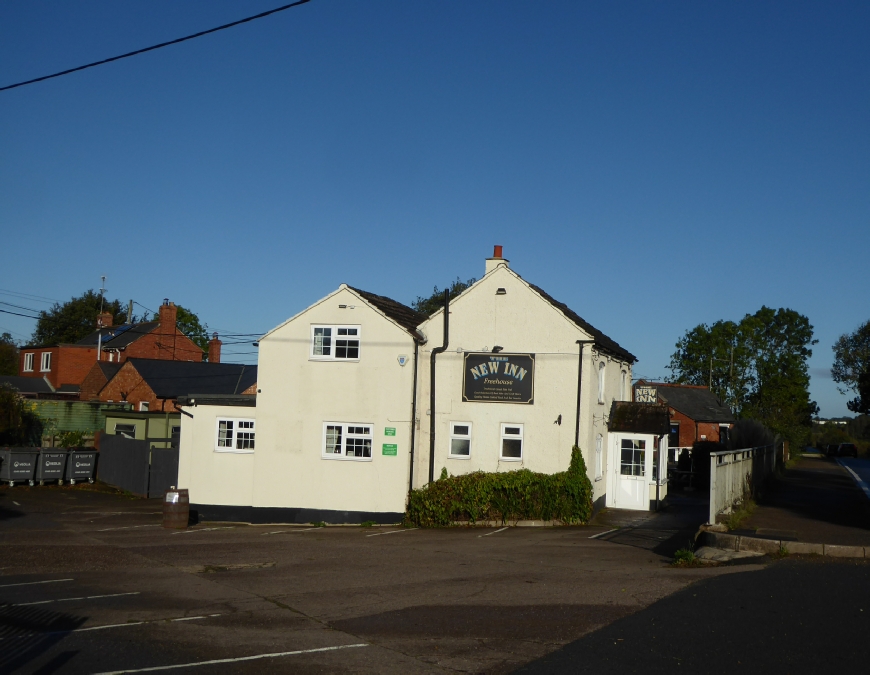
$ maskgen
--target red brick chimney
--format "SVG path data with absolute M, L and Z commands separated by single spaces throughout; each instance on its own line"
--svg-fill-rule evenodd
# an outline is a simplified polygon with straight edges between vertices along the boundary
M 113 314 L 110 312 L 103 312 L 98 316 L 97 323 L 97 328 L 107 328 L 113 326 Z
M 159 309 L 159 314 L 160 332 L 165 334 L 174 333 L 177 320 L 177 307 L 166 298 Z
M 486 259 L 485 270 L 485 275 L 496 269 L 497 267 L 502 266 L 509 267 L 509 261 L 503 257 L 503 245 L 494 245 L 493 256 Z
M 222 342 L 218 338 L 217 332 L 214 332 L 212 338 L 208 344 L 208 363 L 220 363 L 220 359 Z

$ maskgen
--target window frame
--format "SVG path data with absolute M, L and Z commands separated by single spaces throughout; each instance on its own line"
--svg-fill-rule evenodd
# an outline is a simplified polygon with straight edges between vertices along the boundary
M 595 445 L 595 481 L 599 481 L 603 479 L 604 475 L 603 446 L 603 435 L 597 433 Z
M 215 420 L 215 429 L 214 452 L 236 454 L 252 454 L 255 452 L 256 432 L 256 420 L 252 418 L 217 417 Z M 234 424 L 231 430 L 231 442 L 229 446 L 224 445 L 220 445 L 221 437 L 221 422 L 229 422 Z M 254 437 L 250 439 L 252 447 L 241 448 L 237 447 L 240 440 L 239 435 L 241 433 L 250 434 Z M 251 427 L 241 427 L 239 423 L 251 424 Z M 250 431 L 240 432 L 242 428 L 251 430 Z
M 136 424 L 119 423 L 115 423 L 113 430 L 114 435 L 118 435 L 122 436 L 126 438 L 135 439 L 136 435 Z M 119 427 L 124 427 L 120 432 Z M 132 433 L 132 435 L 128 434 Z
M 48 351 L 41 353 L 40 364 L 40 372 L 51 372 L 51 360 L 52 352 Z
M 598 368 L 598 403 L 603 405 L 605 403 L 606 365 L 606 361 L 600 360 Z
M 468 460 L 471 458 L 472 446 L 473 424 L 471 422 L 457 421 L 451 421 L 449 424 L 449 435 L 448 458 L 453 459 Z M 468 454 L 453 454 L 453 440 L 468 440 Z M 468 426 L 468 433 L 464 435 L 456 432 L 454 428 L 458 426 Z
M 372 462 L 375 454 L 375 446 L 374 431 L 375 427 L 373 423 L 328 421 L 324 421 L 322 429 L 321 448 L 321 459 L 341 461 Z M 346 431 L 351 427 L 357 428 L 362 427 L 369 429 L 368 439 L 371 441 L 370 450 L 370 456 L 349 456 L 346 454 L 347 450 L 347 440 L 350 438 L 365 438 L 367 435 Z M 340 427 L 341 431 L 342 453 L 326 453 L 327 441 L 327 432 L 329 427 Z
M 524 461 L 524 452 L 525 448 L 524 437 L 524 423 L 501 423 L 500 428 L 499 461 L 516 462 L 520 462 Z M 504 454 L 504 440 L 516 440 L 520 441 L 520 457 L 506 457 Z M 506 434 L 506 428 L 515 428 L 519 428 L 520 432 L 518 436 L 514 434 Z
M 34 361 L 35 353 L 33 352 L 24 353 L 23 372 L 34 372 Z
M 311 324 L 310 329 L 309 356 L 309 360 L 318 361 L 349 362 L 358 362 L 360 359 L 362 343 L 361 336 L 361 324 Z M 342 329 L 352 329 L 356 330 L 355 336 L 357 344 L 357 356 L 352 358 L 341 358 L 336 356 L 336 343 L 339 338 L 338 331 Z M 330 355 L 319 354 L 315 354 L 315 331 L 318 329 L 330 329 L 332 332 L 329 337 L 330 341 Z
M 139 404 L 138 408 L 139 412 L 148 412 L 150 407 L 150 403 L 147 401 L 140 401 Z

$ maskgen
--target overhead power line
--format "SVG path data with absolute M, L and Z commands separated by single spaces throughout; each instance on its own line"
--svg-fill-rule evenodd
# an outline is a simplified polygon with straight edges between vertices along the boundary
M 226 29 L 280 12 L 310 2 L 310 0 L 297 0 L 297 1 L 251 16 L 200 32 L 116 56 L 36 78 L 0 87 L 0 91 L 12 89 L 65 75 L 126 58 L 172 45 Z

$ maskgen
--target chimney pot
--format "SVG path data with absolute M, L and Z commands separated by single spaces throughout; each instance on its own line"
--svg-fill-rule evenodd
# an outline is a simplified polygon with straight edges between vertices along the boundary
M 502 266 L 509 267 L 509 261 L 503 257 L 503 246 L 499 245 L 495 245 L 492 258 L 486 258 L 485 271 L 485 275 L 495 270 L 497 267 Z

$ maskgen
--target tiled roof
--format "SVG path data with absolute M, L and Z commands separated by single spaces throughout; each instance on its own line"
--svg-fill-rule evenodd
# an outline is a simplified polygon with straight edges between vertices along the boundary
M 159 326 L 159 322 L 148 322 L 136 324 L 126 324 L 102 329 L 95 331 L 74 344 L 89 346 L 96 346 L 100 341 L 103 347 L 119 348 L 124 348 L 136 340 L 149 333 Z
M 633 363 L 637 361 L 636 357 L 609 337 L 584 320 L 566 305 L 558 301 L 551 296 L 539 287 L 529 283 L 529 286 L 551 304 L 558 309 L 570 320 L 589 334 L 590 334 L 595 341 L 595 346 L 601 350 L 626 361 Z
M 674 384 L 648 383 L 657 388 L 658 398 L 674 409 L 684 414 L 695 421 L 710 422 L 733 423 L 736 419 L 728 407 L 721 404 L 715 395 L 707 387 L 687 386 Z
M 6 385 L 15 389 L 22 394 L 49 394 L 53 393 L 51 388 L 44 378 L 13 376 L 0 376 L 0 386 Z
M 348 287 L 397 323 L 407 330 L 413 337 L 418 338 L 417 328 L 427 317 L 417 312 L 411 308 L 388 297 L 375 294 L 352 287 Z
M 252 365 L 130 358 L 127 362 L 133 366 L 158 398 L 172 399 L 182 395 L 199 394 L 239 394 L 256 382 L 257 366 Z

